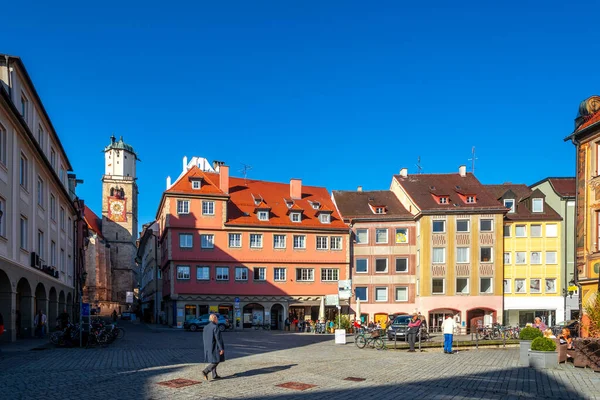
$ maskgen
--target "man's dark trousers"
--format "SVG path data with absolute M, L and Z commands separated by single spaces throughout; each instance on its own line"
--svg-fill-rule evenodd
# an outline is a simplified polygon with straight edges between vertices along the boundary
M 210 372 L 212 372 L 212 376 L 214 379 L 217 375 L 217 367 L 219 363 L 211 363 L 202 371 L 207 374 Z

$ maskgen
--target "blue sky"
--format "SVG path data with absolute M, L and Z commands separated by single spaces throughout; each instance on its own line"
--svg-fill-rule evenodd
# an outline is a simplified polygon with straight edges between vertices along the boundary
M 354 190 L 360 184 L 367 190 L 388 188 L 392 174 L 407 166 L 411 174 L 420 155 L 424 173 L 452 172 L 468 162 L 473 145 L 477 150 L 476 174 L 483 183 L 520 182 L 530 184 L 547 176 L 574 175 L 574 145 L 562 141 L 571 132 L 579 101 L 600 91 L 597 34 L 598 5 L 593 3 L 561 2 L 358 2 L 264 1 L 198 2 L 107 2 L 27 2 L 5 3 L 0 31 L 0 52 L 21 56 L 49 113 L 78 176 L 86 181 L 77 191 L 96 212 L 100 213 L 103 150 L 113 132 L 134 146 L 139 155 L 140 225 L 153 219 L 167 176 L 178 177 L 184 155 L 225 161 L 238 177 L 243 164 L 252 165 L 249 178 L 282 181 L 302 177 L 304 184 L 325 186 L 330 190 Z

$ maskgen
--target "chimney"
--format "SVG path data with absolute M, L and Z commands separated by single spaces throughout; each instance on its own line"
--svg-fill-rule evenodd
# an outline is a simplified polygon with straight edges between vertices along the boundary
M 222 161 L 215 161 L 217 160 L 213 161 L 213 169 L 218 173 L 220 171 L 220 167 L 224 166 L 226 164 Z
M 362 192 L 363 191 L 363 187 L 362 186 L 358 186 L 357 189 L 358 192 Z
M 459 165 L 459 174 L 461 177 L 465 177 L 466 175 L 466 167 L 465 165 L 461 165 L 460 167 Z
M 293 177 L 290 181 L 290 197 L 293 199 L 301 199 L 302 197 L 302 180 L 300 179 L 295 179 Z
M 219 168 L 219 187 L 224 193 L 228 194 L 229 192 L 229 166 L 226 166 L 220 163 Z
M 188 168 L 188 161 L 187 156 L 184 156 L 183 159 L 183 172 L 187 172 Z
M 406 178 L 408 174 L 408 172 L 407 168 L 402 168 L 400 171 L 400 176 L 404 178 Z
M 169 175 L 166 179 L 166 189 L 168 190 L 171 186 L 171 178 Z

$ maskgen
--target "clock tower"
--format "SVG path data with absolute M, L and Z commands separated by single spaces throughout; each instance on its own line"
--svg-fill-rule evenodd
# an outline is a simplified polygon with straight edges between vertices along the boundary
M 110 246 L 112 281 L 112 301 L 121 304 L 121 311 L 127 310 L 126 293 L 133 292 L 137 285 L 137 269 L 135 261 L 138 223 L 138 191 L 136 173 L 136 163 L 139 159 L 132 146 L 125 143 L 122 137 L 117 141 L 113 135 L 110 144 L 104 148 L 105 160 L 105 172 L 102 179 L 102 234 Z

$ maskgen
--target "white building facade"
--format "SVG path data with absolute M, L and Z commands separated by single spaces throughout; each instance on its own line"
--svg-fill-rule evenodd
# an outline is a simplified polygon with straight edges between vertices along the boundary
M 48 323 L 51 328 L 61 312 L 72 314 L 74 301 L 76 231 L 75 233 L 76 210 L 68 187 L 74 188 L 74 176 L 68 176 L 71 165 L 33 84 L 21 60 L 17 57 L 0 55 L 0 292 L 0 312 L 4 321 L 5 333 L 0 338 L 3 342 L 33 336 L 34 315 L 41 310 L 48 316 Z

